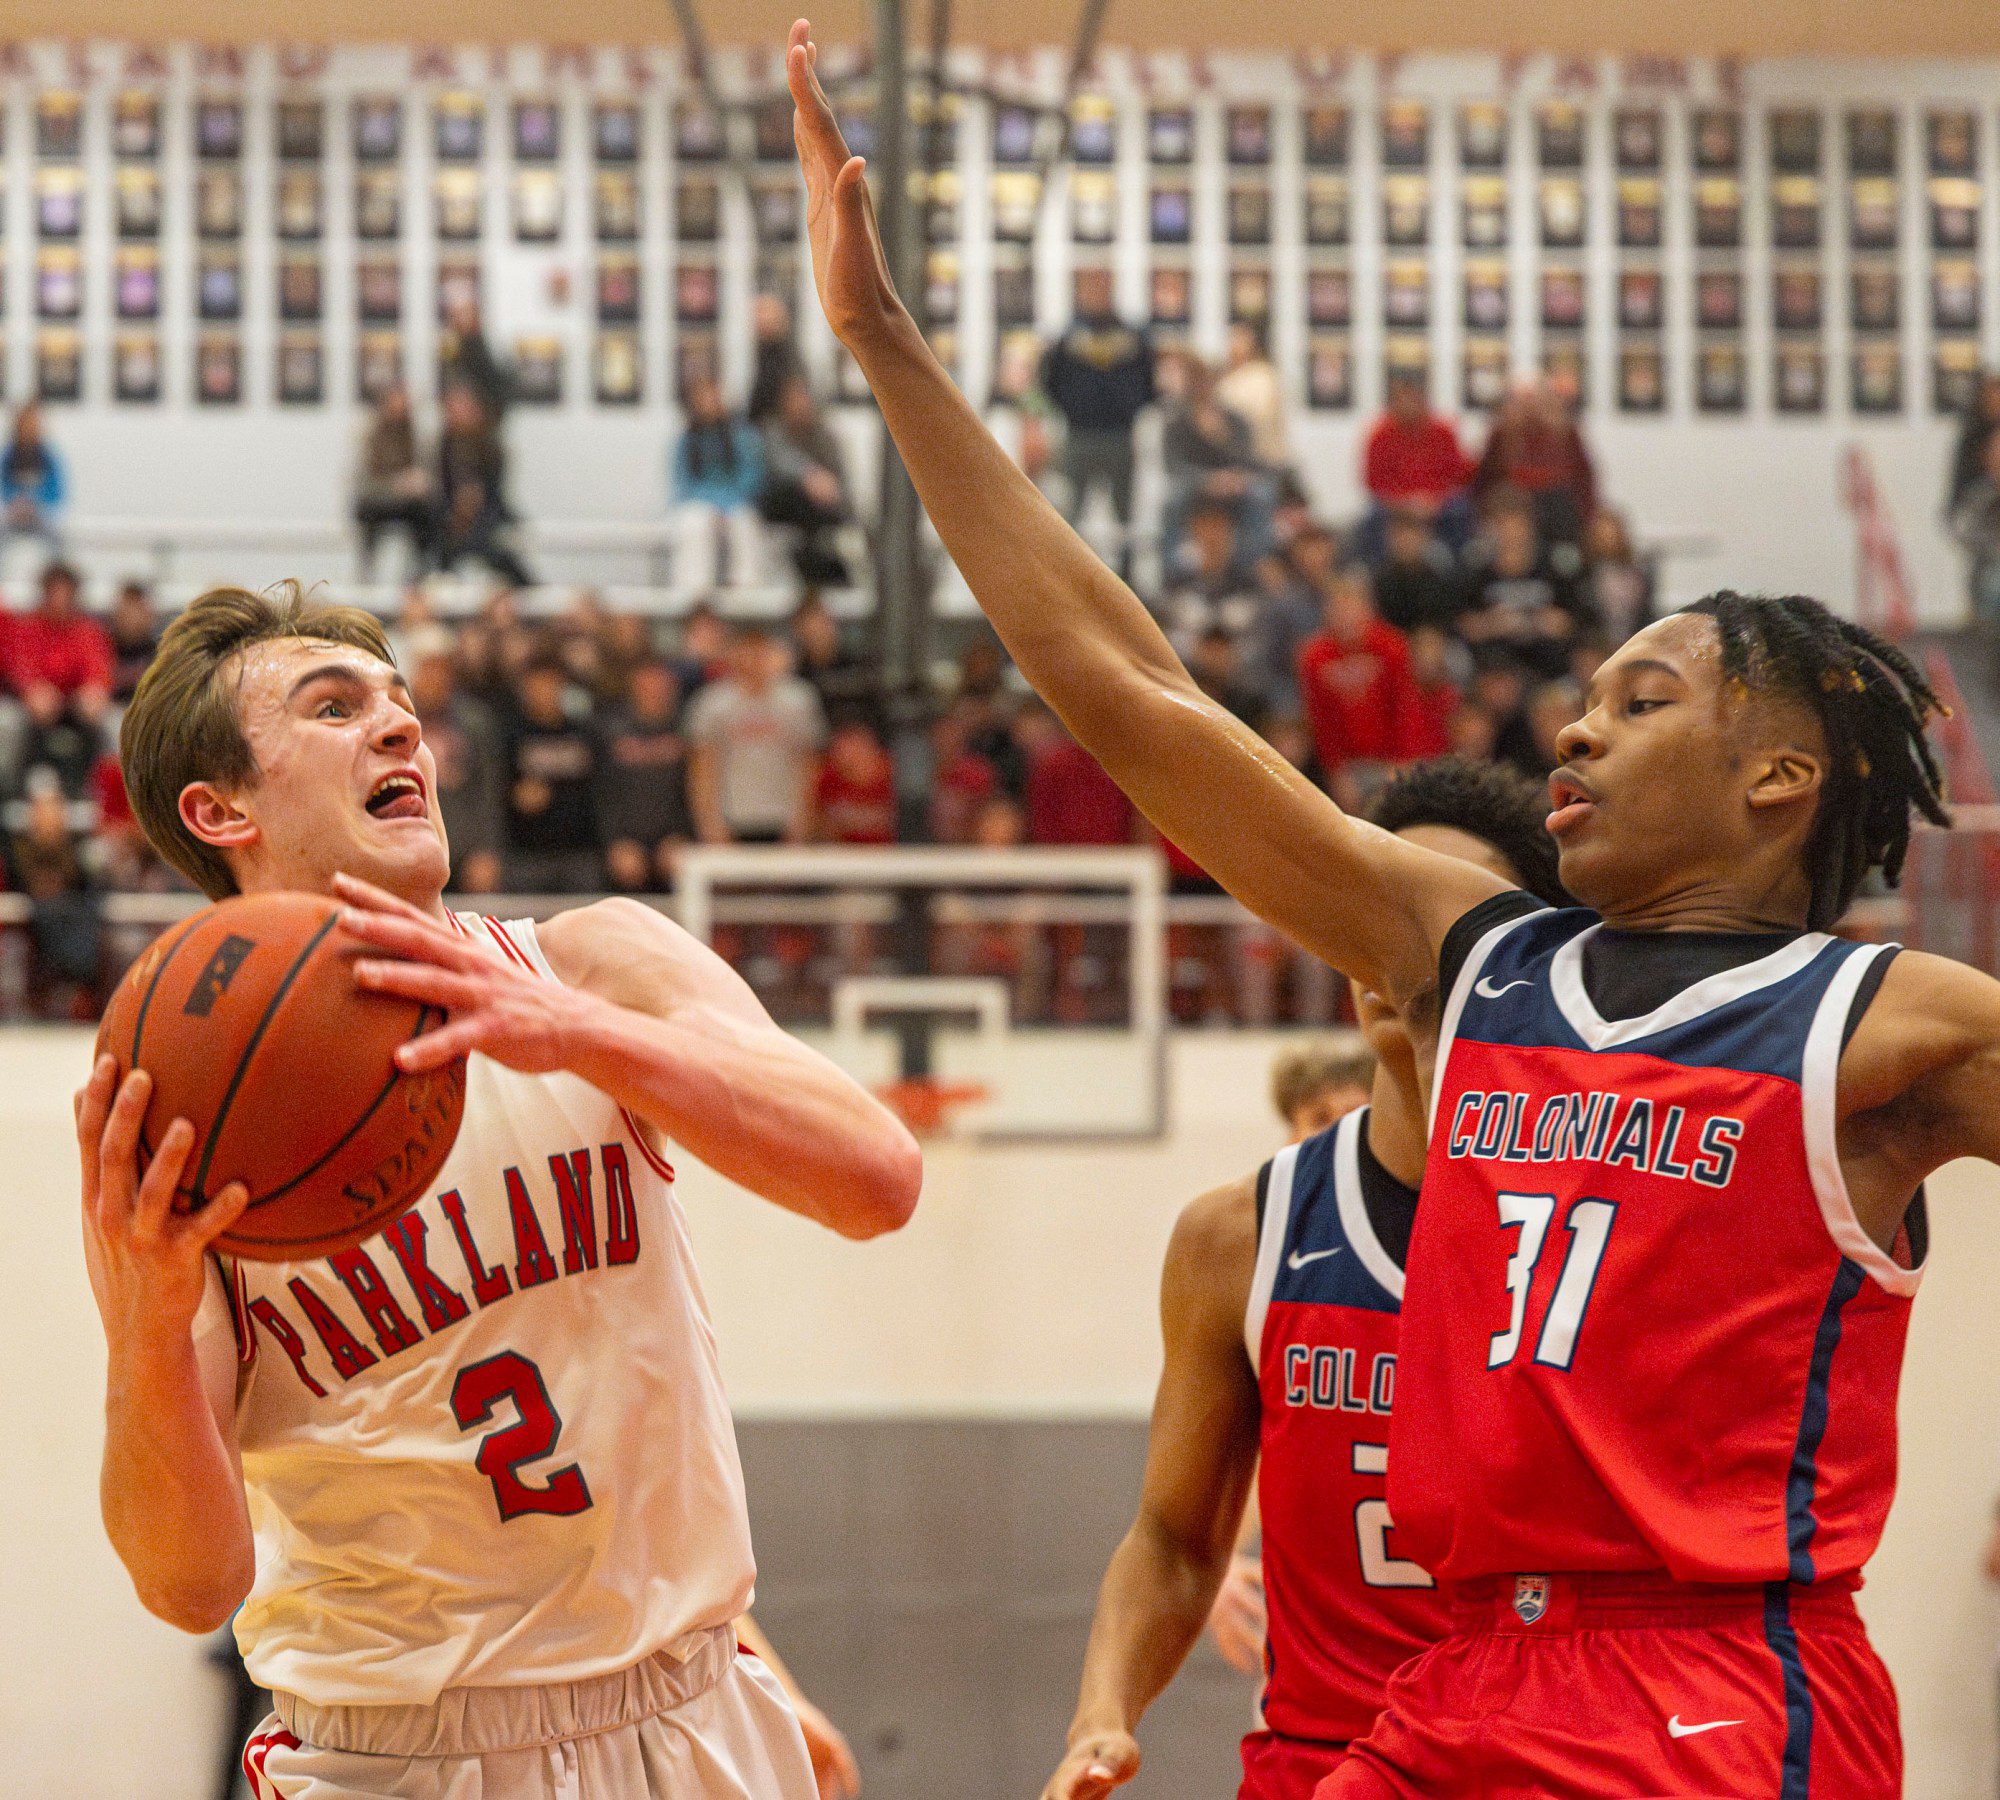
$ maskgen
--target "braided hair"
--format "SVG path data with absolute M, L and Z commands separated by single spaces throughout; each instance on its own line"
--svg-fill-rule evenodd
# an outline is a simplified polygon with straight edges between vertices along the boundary
M 1891 887 L 1900 879 L 1916 813 L 1939 826 L 1949 825 L 1941 772 L 1925 731 L 1928 720 L 1947 711 L 1929 682 L 1905 653 L 1866 627 L 1841 619 L 1813 599 L 1801 596 L 1750 596 L 1723 590 L 1691 605 L 1687 611 L 1715 619 L 1726 677 L 1753 693 L 1778 695 L 1802 704 L 1818 719 L 1827 742 L 1829 765 L 1807 850 L 1810 895 L 1807 928 L 1824 931 L 1840 918 L 1870 871 L 1879 867 Z
M 1548 807 L 1545 789 L 1506 765 L 1450 755 L 1419 762 L 1404 770 L 1376 796 L 1366 813 L 1371 822 L 1392 834 L 1415 826 L 1441 826 L 1461 831 L 1484 842 L 1506 860 L 1522 887 L 1557 908 L 1574 905 L 1557 872 L 1558 850 L 1544 823 Z

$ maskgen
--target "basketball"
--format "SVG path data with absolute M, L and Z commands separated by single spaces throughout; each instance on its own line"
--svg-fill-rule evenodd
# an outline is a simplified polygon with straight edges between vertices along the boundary
M 187 1117 L 197 1136 L 175 1205 L 193 1211 L 239 1179 L 250 1189 L 250 1204 L 217 1248 L 256 1261 L 293 1261 L 350 1248 L 405 1211 L 428 1188 L 458 1136 L 464 1097 L 464 1062 L 412 1076 L 394 1065 L 395 1047 L 438 1022 L 438 1009 L 357 988 L 351 966 L 371 950 L 341 927 L 337 902 L 296 892 L 226 899 L 162 935 L 128 971 L 103 1017 L 96 1048 L 117 1058 L 120 1076 L 143 1067 L 155 1082 L 141 1136 L 141 1158 L 149 1158 L 175 1117 Z

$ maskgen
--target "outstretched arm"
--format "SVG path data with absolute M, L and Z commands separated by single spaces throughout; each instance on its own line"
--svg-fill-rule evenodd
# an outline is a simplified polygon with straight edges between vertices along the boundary
M 1163 1275 L 1161 1306 L 1166 1358 L 1152 1416 L 1146 1472 L 1137 1518 L 1114 1554 L 1099 1593 L 1066 1753 L 1042 1800 L 1097 1800 L 1134 1776 L 1140 1763 L 1134 1732 L 1143 1713 L 1176 1673 L 1200 1635 L 1226 1568 L 1256 1465 L 1259 1436 L 1259 1394 L 1242 1335 L 1257 1238 L 1254 1187 L 1247 1181 L 1206 1196 L 1183 1211 L 1170 1243 Z
M 525 1072 L 567 1071 L 589 1082 L 720 1173 L 769 1200 L 854 1238 L 900 1228 L 914 1211 L 923 1172 L 916 1142 L 891 1112 L 829 1060 L 781 1030 L 735 971 L 684 929 L 637 902 L 615 898 L 563 914 L 539 928 L 538 939 L 560 981 L 552 983 L 507 964 L 384 892 L 344 875 L 335 878 L 351 930 L 387 954 L 356 964 L 360 984 L 446 1008 L 448 1023 L 400 1048 L 397 1061 L 407 1070 L 435 1067 L 475 1050 Z
M 1502 885 L 1497 878 L 1394 840 L 1346 817 L 1257 735 L 1203 695 L 1139 600 L 1062 520 L 994 440 L 927 347 L 896 293 L 882 253 L 860 159 L 851 157 L 818 82 L 807 26 L 792 30 L 788 61 L 816 281 L 830 325 L 862 367 L 937 532 L 1028 680 L 1154 824 L 1258 915 L 1374 990 L 1404 998 L 1429 985 L 1441 937 L 1455 918 Z

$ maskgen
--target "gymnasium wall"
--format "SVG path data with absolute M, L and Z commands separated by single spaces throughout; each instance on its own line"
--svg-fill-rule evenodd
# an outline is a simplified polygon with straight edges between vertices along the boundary
M 741 1428 L 764 1569 L 760 1605 L 802 1672 L 853 1730 L 877 1800 L 1012 1800 L 1034 1791 L 1066 1721 L 1092 1587 L 1130 1512 L 1156 1364 L 1155 1282 L 1170 1223 L 1183 1199 L 1251 1169 L 1273 1146 L 1263 1080 L 1276 1039 L 1241 1033 L 1184 1035 L 1173 1044 L 1173 1131 L 1153 1146 L 1028 1150 L 934 1147 L 918 1218 L 902 1235 L 863 1246 L 836 1240 L 684 1166 L 683 1186 Z M 0 1135 L 16 1173 L 16 1251 L 0 1267 L 0 1434 L 18 1468 L 0 1487 L 0 1540 L 9 1547 L 0 1618 L 10 1677 L 0 1685 L 0 1800 L 200 1800 L 221 1692 L 197 1645 L 143 1615 L 102 1537 L 95 1506 L 103 1352 L 78 1253 L 68 1095 L 88 1060 L 85 1034 L 0 1034 Z M 1863 1602 L 1902 1693 L 1913 1800 L 1984 1800 L 1992 1792 L 1994 1647 L 2000 1615 L 1977 1570 L 2000 1473 L 2000 1412 L 1990 1401 L 2000 1357 L 2000 1247 L 1992 1170 L 1960 1164 L 1934 1182 L 1935 1262 L 1915 1315 L 1903 1402 L 1904 1471 L 1900 1498 Z M 1227 1791 L 1230 1738 L 1242 1727 L 1248 1692 L 1205 1651 L 1163 1702 L 1138 1794 L 1180 1800 Z
M 1681 600 L 1723 583 L 1852 597 L 1852 535 L 1840 507 L 1840 454 L 1852 442 L 1873 458 L 1926 615 L 1954 617 L 1962 581 L 1936 515 L 1953 426 L 1942 414 L 1974 365 L 2000 353 L 2000 62 L 1789 58 L 1748 63 L 1434 54 L 1398 57 L 1113 53 L 1097 71 L 1116 149 L 1109 165 L 1064 179 L 1023 243 L 1001 221 L 1033 172 L 995 163 L 1010 122 L 973 96 L 958 116 L 955 221 L 932 266 L 959 302 L 942 347 L 969 393 L 991 393 L 1023 324 L 996 322 L 996 290 L 1043 334 L 1065 318 L 1074 265 L 1108 263 L 1127 313 L 1146 314 L 1159 272 L 1187 275 L 1186 321 L 1162 330 L 1217 353 L 1242 279 L 1268 287 L 1273 348 L 1293 390 L 1299 460 L 1309 487 L 1336 516 L 1357 505 L 1357 442 L 1379 403 L 1386 361 L 1422 352 L 1438 404 L 1455 412 L 1551 359 L 1575 362 L 1606 489 L 1668 553 L 1667 594 Z M 662 516 L 677 373 L 711 365 L 739 385 L 749 366 L 749 295 L 769 285 L 797 299 L 809 363 L 850 403 L 864 396 L 819 322 L 795 226 L 781 223 L 791 176 L 783 131 L 754 177 L 760 209 L 677 150 L 673 122 L 689 88 L 674 51 L 171 49 L 44 43 L 0 48 L 4 294 L 0 374 L 11 397 L 46 383 L 65 341 L 80 351 L 79 401 L 53 409 L 79 518 L 335 525 L 345 516 L 364 363 L 397 360 L 421 391 L 432 385 L 441 281 L 475 280 L 502 349 L 532 348 L 561 390 L 512 419 L 515 499 L 538 521 L 650 520 Z M 1898 172 L 1890 181 L 1898 248 L 1857 258 L 1849 241 L 1847 115 L 1886 109 Z M 352 100 L 403 96 L 403 150 L 388 167 L 402 207 L 393 239 L 356 241 Z M 628 172 L 639 209 L 635 239 L 600 243 L 593 219 L 592 105 L 601 98 L 638 104 L 641 150 Z M 1696 126 L 1707 109 L 1740 113 L 1740 250 L 1696 248 Z M 1614 114 L 1657 109 L 1662 127 L 1658 248 L 1619 248 Z M 1461 166 L 1456 120 L 1462 102 L 1504 102 L 1498 244 L 1468 253 L 1460 213 L 1476 176 Z M 119 260 L 148 250 L 113 231 L 120 169 L 159 174 L 158 317 L 118 317 Z M 953 77 L 1037 105 L 1061 93 L 1060 52 L 1008 58 L 960 52 Z M 181 565 L 189 579 L 342 575 L 346 554 L 196 556 Z M 1307 103 L 1347 108 L 1349 150 L 1335 175 L 1305 165 L 1301 113 Z M 324 147 L 305 160 L 280 161 L 276 103 L 301 96 L 326 100 Z M 120 163 L 112 109 L 127 90 L 162 98 L 158 150 Z M 516 100 L 553 101 L 562 143 L 545 165 L 517 155 L 510 122 Z M 193 203 L 203 181 L 234 166 L 241 174 L 237 234 L 202 236 Z M 233 157 L 197 154 L 196 101 L 241 97 L 243 142 Z M 1307 245 L 1303 217 L 1309 186 L 1341 183 L 1351 224 L 1344 244 Z M 75 154 L 42 154 L 36 96 L 65 90 L 83 98 Z M 1899 322 L 1860 332 L 1848 278 L 1863 263 L 1890 276 Z M 775 59 L 762 49 L 719 54 L 716 77 L 730 96 L 774 92 Z M 439 106 L 476 109 L 484 140 L 466 161 L 440 162 L 432 133 Z M 1430 121 L 1416 167 L 1385 169 L 1387 112 L 1413 103 Z M 1961 110 L 1973 121 L 1967 172 L 1938 174 L 1929 135 L 1935 115 Z M 1804 179 L 1819 249 L 1775 249 L 1780 192 Z M 1192 147 L 1179 167 L 1148 156 L 1148 111 L 1186 107 Z M 400 319 L 358 321 L 363 263 L 400 270 Z M 1777 329 L 1778 274 L 1816 276 L 1820 324 Z M 1544 106 L 1579 109 L 1581 163 L 1553 164 L 1538 137 Z M 320 261 L 318 318 L 281 317 L 281 265 Z M 1818 121 L 1812 176 L 1778 172 L 1780 114 Z M 1699 278 L 1740 276 L 1741 324 L 1698 323 Z M 1415 180 L 1425 246 L 1385 243 L 1384 202 Z M 40 212 L 47 180 L 77 185 L 82 219 L 74 239 L 50 236 Z M 1266 161 L 1231 161 L 1232 108 L 1269 108 Z M 1307 299 L 1314 273 L 1346 278 L 1352 317 L 1313 323 Z M 296 232 L 279 211 L 285 182 L 317 172 L 321 215 Z M 1155 243 L 1154 193 L 1187 187 L 1188 241 Z M 438 180 L 472 184 L 468 237 L 441 237 Z M 1266 243 L 1231 242 L 1232 193 L 1242 188 L 1267 213 Z M 562 208 L 549 239 L 522 240 L 523 182 Z M 1544 325 L 1549 272 L 1572 283 L 1581 326 Z M 1414 269 L 1427 326 L 1392 324 L 1389 295 Z M 864 467 L 873 459 L 873 412 L 843 403 L 839 419 Z M 1662 409 L 1631 411 L 1627 367 L 1662 370 Z M 1659 295 L 1657 326 L 1620 320 L 1628 277 Z M 1472 263 L 1509 317 L 1467 324 Z M 116 398 L 115 352 L 129 373 L 157 368 L 158 398 Z M 1576 244 L 1544 246 L 1548 205 L 1579 208 Z M 82 283 L 76 318 L 40 315 L 67 268 Z M 1934 205 L 1952 208 L 1971 241 L 1934 251 Z M 1856 352 L 1900 378 L 1863 404 Z M 1740 410 L 1717 409 L 1701 370 L 1743 383 Z M 237 316 L 197 309 L 206 268 Z M 713 235 L 694 235 L 682 208 L 715 200 Z M 287 396 L 280 357 L 318 380 Z M 1312 404 L 1315 367 L 1347 391 Z M 1094 208 L 1104 241 L 1074 242 Z M 1780 372 L 1805 386 L 1782 409 Z

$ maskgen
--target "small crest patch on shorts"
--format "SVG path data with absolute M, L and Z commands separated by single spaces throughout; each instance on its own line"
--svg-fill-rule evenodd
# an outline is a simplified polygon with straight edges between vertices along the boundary
M 1547 1609 L 1550 1593 L 1550 1579 L 1545 1576 L 1517 1576 L 1513 1599 L 1514 1610 L 1524 1623 L 1533 1624 L 1543 1616 Z

